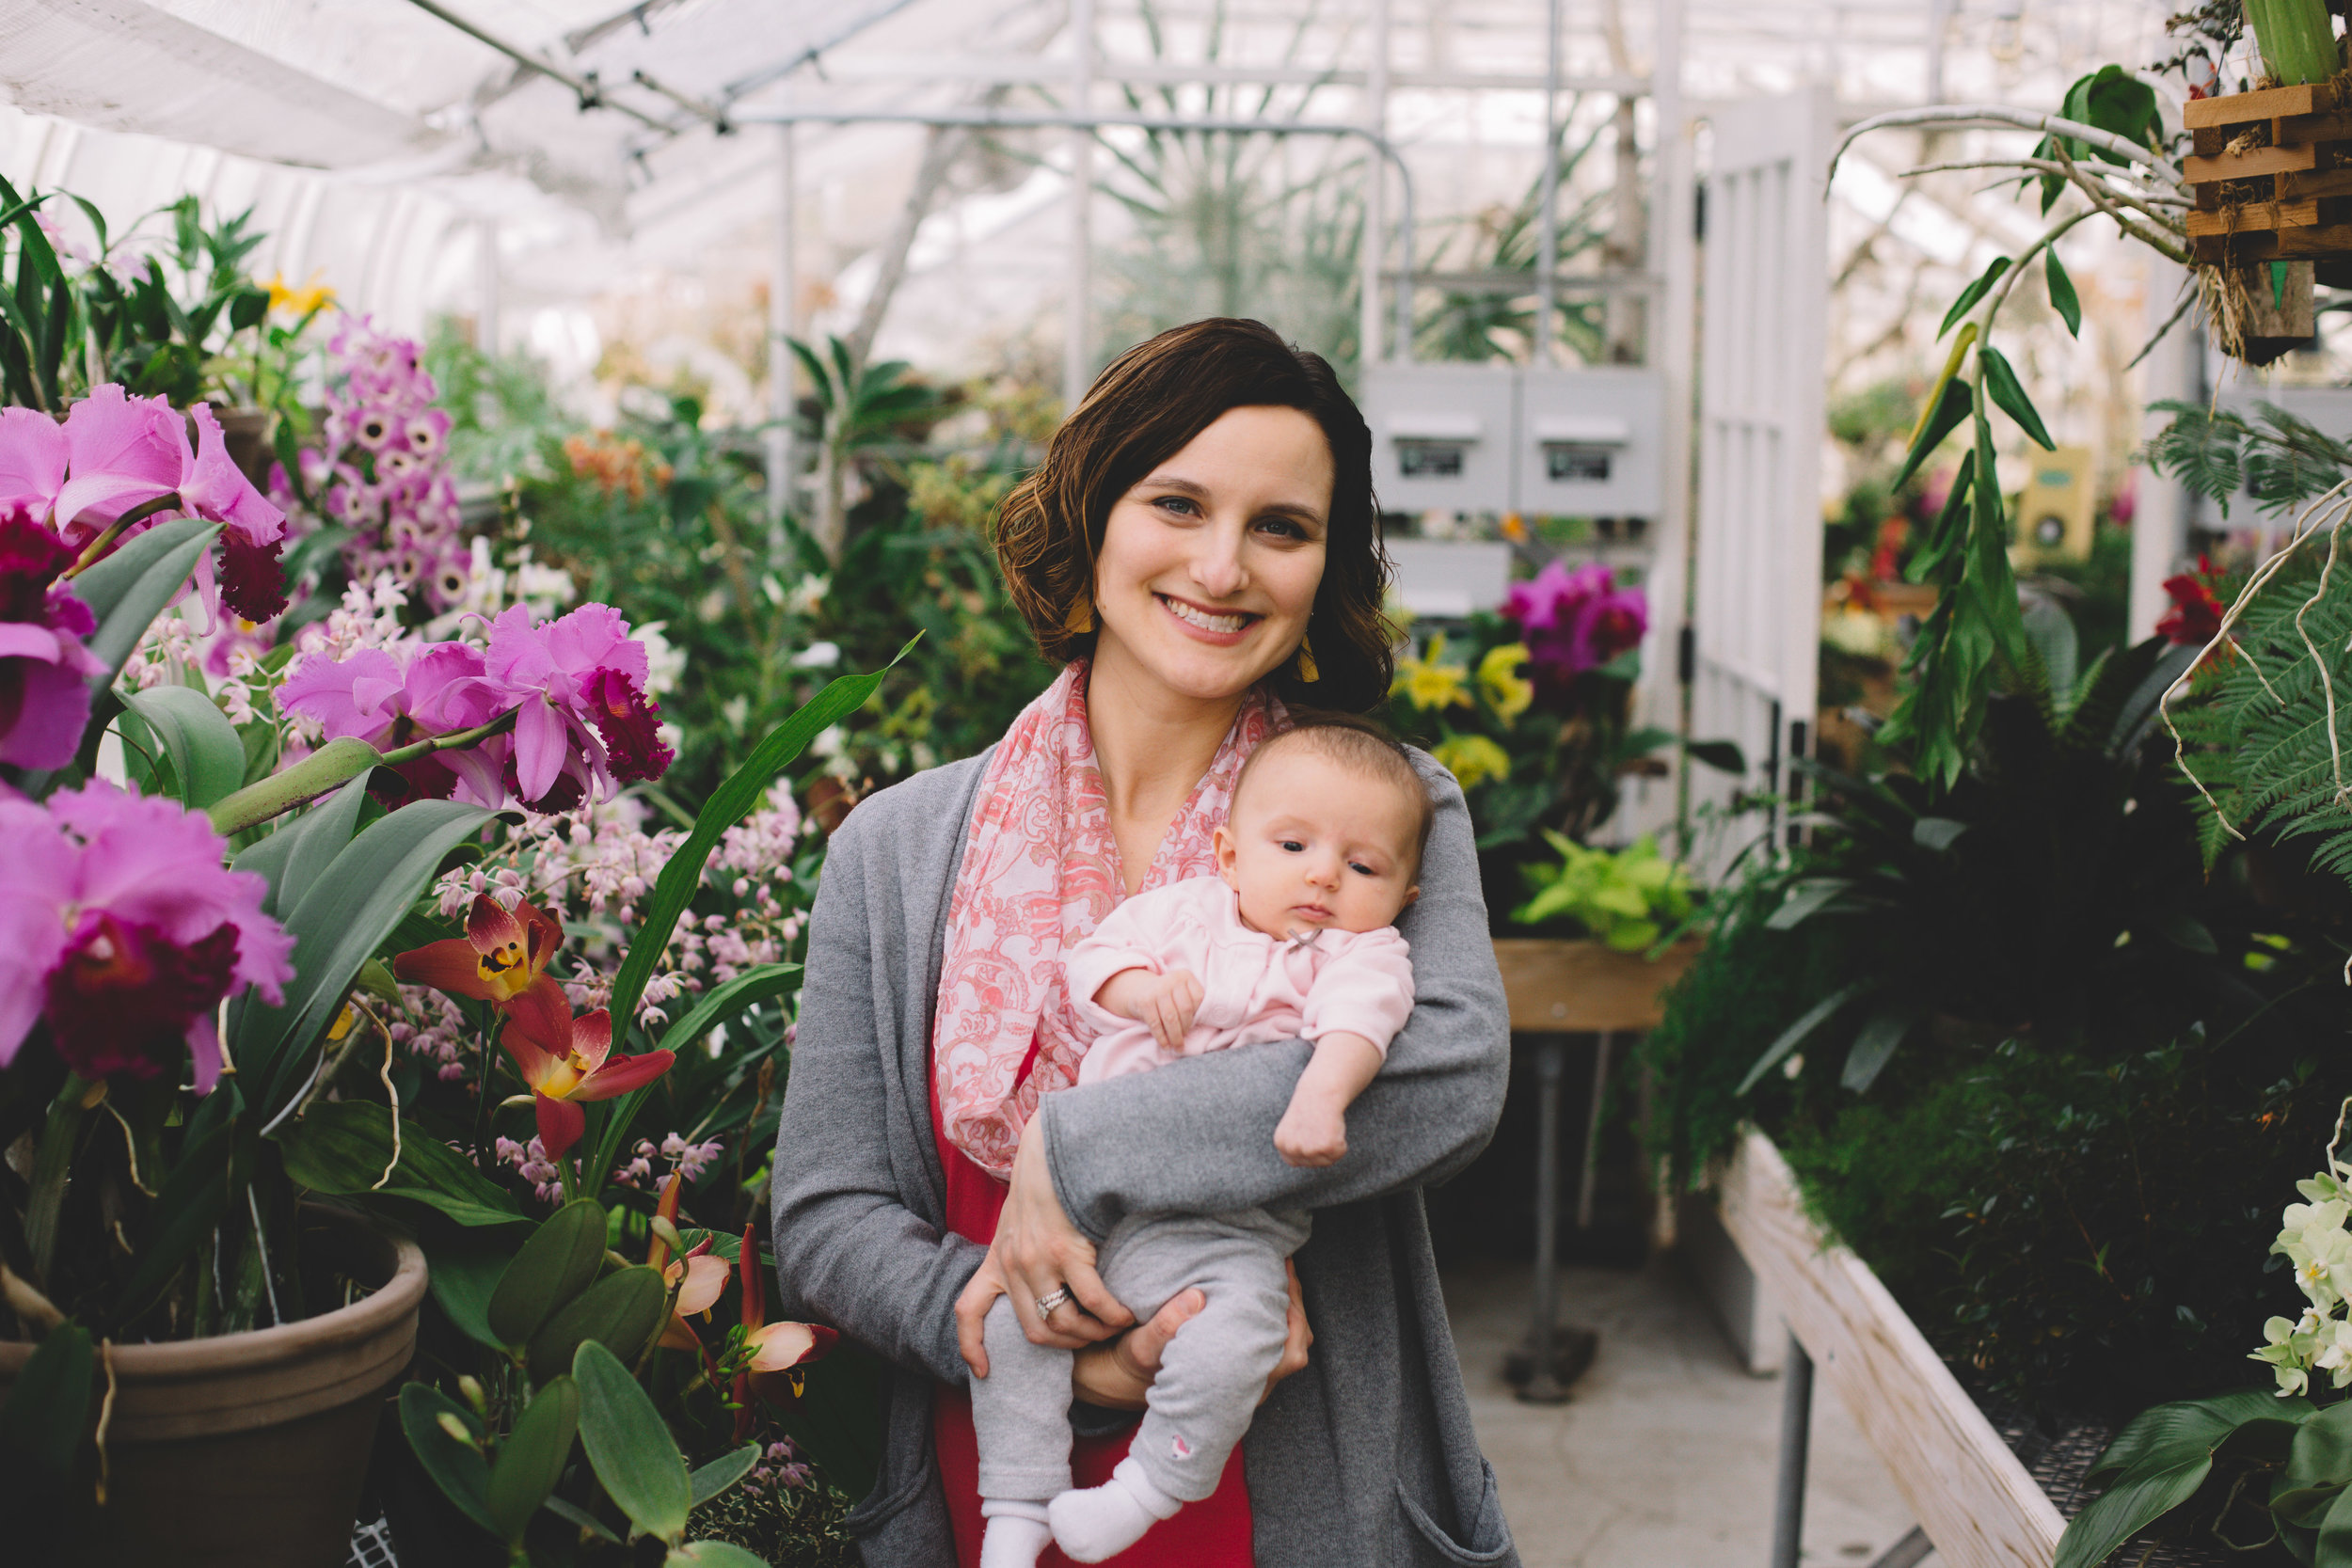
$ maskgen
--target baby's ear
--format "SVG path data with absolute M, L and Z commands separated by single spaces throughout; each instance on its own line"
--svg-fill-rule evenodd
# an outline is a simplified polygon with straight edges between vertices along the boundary
M 1213 854 L 1220 876 L 1231 885 L 1235 885 L 1234 863 L 1237 857 L 1237 845 L 1227 826 L 1219 824 L 1213 832 Z
M 1421 891 L 1417 884 L 1408 889 L 1404 899 L 1405 905 L 1409 906 L 1417 900 Z

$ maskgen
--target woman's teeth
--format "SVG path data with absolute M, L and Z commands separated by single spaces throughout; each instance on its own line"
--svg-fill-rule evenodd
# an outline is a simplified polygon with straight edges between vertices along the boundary
M 1180 618 L 1196 626 L 1215 632 L 1225 633 L 1240 631 L 1251 618 L 1242 614 L 1217 614 L 1202 610 L 1178 600 L 1164 597 L 1163 602 Z

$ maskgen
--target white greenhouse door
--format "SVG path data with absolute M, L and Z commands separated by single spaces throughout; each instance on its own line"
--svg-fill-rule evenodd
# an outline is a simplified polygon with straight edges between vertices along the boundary
M 1748 774 L 1740 782 L 1702 765 L 1690 768 L 1691 801 L 1728 803 L 1737 793 L 1794 796 L 1789 757 L 1809 752 L 1816 716 L 1822 540 L 1820 467 L 1824 415 L 1827 263 L 1825 185 L 1833 119 L 1825 93 L 1806 92 L 1733 103 L 1712 114 L 1712 159 L 1706 182 L 1692 610 L 1688 658 L 1693 740 L 1733 738 L 1745 755 Z M 1778 830 L 1785 813 L 1746 816 L 1735 834 L 1697 834 L 1692 848 L 1707 849 L 1702 873 L 1717 873 L 1756 832 Z

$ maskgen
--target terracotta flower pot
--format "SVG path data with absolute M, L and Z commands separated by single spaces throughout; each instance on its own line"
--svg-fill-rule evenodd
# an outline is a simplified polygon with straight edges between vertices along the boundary
M 346 1307 L 282 1326 L 197 1340 L 114 1346 L 111 1355 L 118 1388 L 107 1435 L 108 1502 L 102 1508 L 87 1496 L 59 1504 L 72 1510 L 64 1562 L 99 1568 L 171 1563 L 181 1568 L 336 1568 L 342 1563 L 384 1396 L 411 1359 L 426 1282 L 425 1258 L 414 1242 L 391 1240 L 351 1219 L 310 1211 L 305 1251 L 376 1289 Z M 31 1345 L 0 1343 L 0 1399 L 30 1357 Z

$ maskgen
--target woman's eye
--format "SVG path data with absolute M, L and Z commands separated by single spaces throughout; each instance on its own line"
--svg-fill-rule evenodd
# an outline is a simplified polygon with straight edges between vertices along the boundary
M 1159 499 L 1152 504 L 1179 515 L 1191 516 L 1198 515 L 1198 506 L 1191 499 L 1180 496 L 1167 496 Z
M 1257 527 L 1262 531 L 1285 539 L 1302 539 L 1306 537 L 1304 530 L 1295 521 L 1287 518 L 1274 517 L 1260 520 Z

